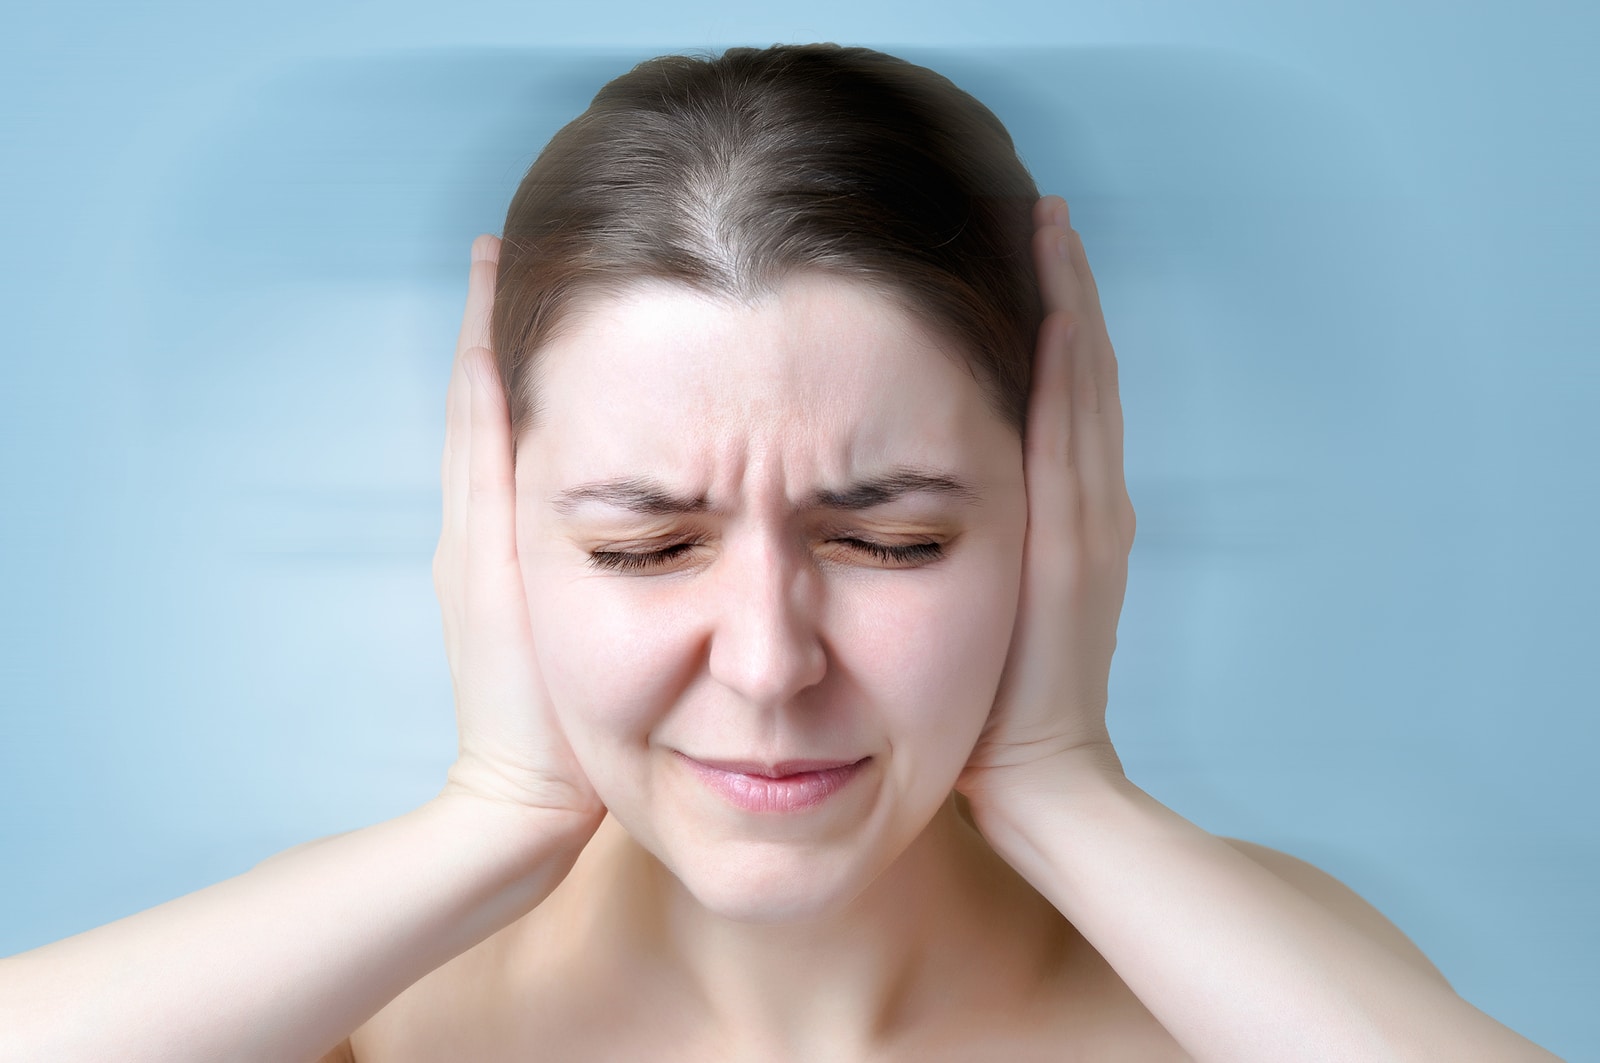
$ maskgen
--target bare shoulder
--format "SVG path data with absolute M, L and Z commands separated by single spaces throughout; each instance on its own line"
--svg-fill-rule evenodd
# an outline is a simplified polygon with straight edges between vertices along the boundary
M 512 1046 L 533 1042 L 518 1036 L 524 1021 L 536 1020 L 548 1010 L 539 987 L 509 973 L 521 966 L 510 959 L 519 936 L 525 935 L 531 916 L 523 917 L 427 973 L 396 996 L 350 1034 L 348 1061 L 334 1055 L 316 1063 L 414 1063 L 444 1059 L 461 1059 L 484 1063 L 505 1059 Z
M 1448 986 L 1448 982 L 1422 951 L 1396 926 L 1376 908 L 1338 879 L 1308 862 L 1284 852 L 1239 839 L 1223 837 L 1224 841 L 1343 919 L 1375 941 Z

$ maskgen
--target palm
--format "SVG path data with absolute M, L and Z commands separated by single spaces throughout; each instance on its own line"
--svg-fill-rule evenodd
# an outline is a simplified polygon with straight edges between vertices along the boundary
M 1085 750 L 1107 764 L 1116 762 L 1106 725 L 1109 674 L 1137 519 L 1126 490 L 1122 457 L 1122 418 L 1115 359 L 1080 238 L 1069 226 L 1064 201 L 1048 196 L 1035 206 L 1034 254 L 1046 315 L 1040 330 L 1024 455 L 1028 519 L 1017 621 L 993 710 L 957 786 L 976 806 L 1028 766 Z M 1069 243 L 1069 258 L 1061 259 L 1055 248 L 1064 235 Z

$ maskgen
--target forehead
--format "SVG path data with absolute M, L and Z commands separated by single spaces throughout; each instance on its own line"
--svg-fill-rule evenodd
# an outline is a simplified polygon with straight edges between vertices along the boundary
M 749 305 L 722 300 L 677 284 L 650 282 L 619 296 L 585 300 L 566 329 L 540 352 L 541 427 L 529 441 L 564 476 L 635 473 L 643 463 L 705 481 L 761 455 L 786 467 L 844 475 L 856 467 L 901 462 L 958 464 L 982 438 L 999 428 L 958 348 L 870 286 L 812 272 L 791 277 L 773 296 Z

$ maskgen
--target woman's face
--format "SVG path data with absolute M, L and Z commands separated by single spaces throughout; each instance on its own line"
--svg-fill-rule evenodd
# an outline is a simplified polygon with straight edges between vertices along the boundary
M 622 299 L 599 302 L 541 354 L 543 424 L 523 441 L 518 458 L 517 536 L 538 656 L 555 711 L 577 758 L 612 815 L 707 908 L 746 922 L 794 921 L 821 915 L 853 899 L 904 851 L 947 800 L 987 718 L 1006 657 L 1016 613 L 1027 512 L 1020 439 L 993 415 L 970 372 L 917 323 L 859 284 L 810 272 L 791 280 L 776 297 L 752 310 L 717 302 L 681 286 L 653 283 Z M 803 810 L 757 811 L 742 807 L 704 779 L 690 759 L 701 762 L 860 761 L 841 789 Z M 855 485 L 914 470 L 967 490 L 855 491 Z M 648 568 L 603 567 L 591 555 L 663 552 L 662 558 L 620 558 Z M 577 489 L 603 481 L 625 481 L 630 490 Z M 664 498 L 705 503 L 675 511 Z M 888 556 L 863 543 L 911 551 Z

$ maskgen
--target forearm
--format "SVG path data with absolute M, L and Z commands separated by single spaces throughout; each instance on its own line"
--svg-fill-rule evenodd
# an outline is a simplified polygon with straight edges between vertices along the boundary
M 1014 800 L 979 824 L 992 846 L 1067 917 L 1170 1033 L 1201 1063 L 1280 1063 L 1284 1060 L 1551 1060 L 1556 1058 L 1464 1001 L 1445 984 L 1386 948 L 1214 835 L 1192 824 L 1119 775 L 1058 767 L 1038 774 L 1025 800 Z
M 315 1060 L 422 976 L 537 906 L 570 870 L 588 837 L 567 820 L 541 821 L 469 798 L 442 796 L 400 817 L 277 856 L 246 873 L 85 933 L 0 961 L 0 1060 L 259 1061 Z

